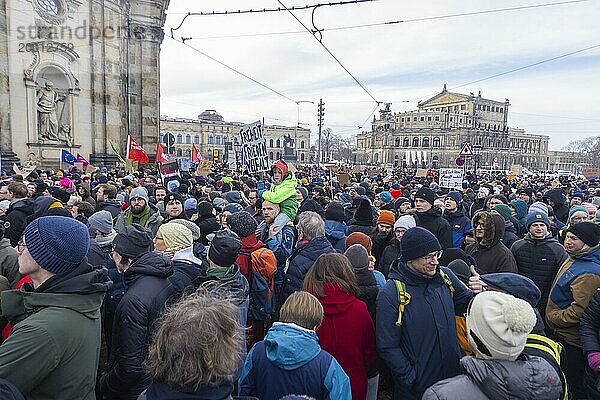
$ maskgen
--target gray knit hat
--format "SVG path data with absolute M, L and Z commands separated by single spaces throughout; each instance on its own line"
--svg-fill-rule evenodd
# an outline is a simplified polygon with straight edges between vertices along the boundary
M 104 210 L 95 213 L 88 218 L 88 226 L 93 234 L 96 230 L 104 234 L 108 234 L 112 232 L 113 228 L 113 222 L 111 212 Z
M 240 238 L 244 238 L 249 236 L 255 233 L 258 225 L 256 221 L 252 215 L 246 211 L 241 211 L 228 216 L 226 222 L 230 229 L 237 234 Z
M 140 186 L 131 190 L 129 197 L 130 200 L 137 198 L 141 198 L 145 200 L 146 204 L 148 204 L 149 200 L 148 193 L 145 187 Z

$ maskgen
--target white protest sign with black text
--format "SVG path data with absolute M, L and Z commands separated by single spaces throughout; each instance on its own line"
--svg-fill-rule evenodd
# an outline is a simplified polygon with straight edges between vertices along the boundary
M 242 151 L 242 157 L 243 163 L 248 167 L 248 172 L 255 173 L 269 170 L 269 164 L 265 138 L 262 123 L 258 120 L 257 122 L 243 126 L 239 131 Z
M 447 168 L 440 168 L 439 173 L 439 186 L 443 188 L 447 188 L 453 190 L 462 190 L 463 173 L 463 169 Z

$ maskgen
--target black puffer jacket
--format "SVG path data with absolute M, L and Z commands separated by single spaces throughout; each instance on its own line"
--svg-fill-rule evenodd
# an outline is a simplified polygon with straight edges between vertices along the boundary
M 28 198 L 22 198 L 10 204 L 3 219 L 5 231 L 4 237 L 9 239 L 12 247 L 18 246 L 17 245 L 31 216 L 34 213 L 33 200 Z
M 546 306 L 553 280 L 560 267 L 568 256 L 566 252 L 559 242 L 549 234 L 546 238 L 537 240 L 532 238 L 530 232 L 524 238 L 515 242 L 511 248 L 511 251 L 516 261 L 519 274 L 532 280 L 540 290 L 541 294 L 541 298 L 537 305 L 540 315 L 544 316 L 546 311 Z
M 371 236 L 372 244 L 372 248 L 371 253 L 375 258 L 375 268 L 380 271 L 383 272 L 380 266 L 382 256 L 385 248 L 391 244 L 395 237 L 393 232 L 386 233 L 380 232 L 373 232 Z
M 148 349 L 154 325 L 172 296 L 173 287 L 167 278 L 172 274 L 171 260 L 157 252 L 149 252 L 139 257 L 124 273 L 124 277 L 127 289 L 117 308 L 114 319 L 112 346 L 108 369 L 99 382 L 99 398 L 105 395 L 107 399 L 136 400 L 142 391 L 146 389 L 151 383 L 150 378 L 143 369 L 143 363 L 147 357 Z
M 368 265 L 362 268 L 354 268 L 354 270 L 357 280 L 359 288 L 359 293 L 357 298 L 362 301 L 367 305 L 367 309 L 373 321 L 375 321 L 376 313 L 376 301 L 379 289 L 375 278 L 372 271 L 368 269 Z
M 427 229 L 438 239 L 443 250 L 453 247 L 453 232 L 449 223 L 443 217 L 441 211 L 437 208 L 433 207 L 425 212 L 420 213 L 418 212 L 414 215 L 417 226 Z
M 384 250 L 381 256 L 381 260 L 377 265 L 376 269 L 382 273 L 385 277 L 387 279 L 391 265 L 397 259 L 401 257 L 402 251 L 399 241 L 395 237 L 388 246 Z
M 586 355 L 591 352 L 600 352 L 600 289 L 595 294 L 585 310 L 580 320 L 580 332 L 584 355 Z M 586 364 L 586 371 L 585 380 L 588 385 L 600 394 L 600 373 L 592 371 Z

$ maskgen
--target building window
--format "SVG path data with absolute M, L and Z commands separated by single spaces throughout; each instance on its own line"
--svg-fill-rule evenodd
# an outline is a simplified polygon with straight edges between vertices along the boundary
M 215 139 L 216 145 L 220 145 L 221 143 L 221 136 L 217 135 Z
M 208 137 L 208 144 L 213 144 L 213 137 L 214 136 L 210 135 Z
M 403 147 L 409 147 L 409 138 L 407 137 L 405 137 L 403 141 Z
M 419 139 L 418 137 L 414 137 L 412 141 L 412 147 L 418 147 L 419 145 Z
M 401 118 L 401 122 L 404 122 L 404 118 Z
M 438 148 L 440 147 L 440 138 L 438 137 L 434 137 L 433 140 L 433 147 Z
M 500 113 L 504 113 L 504 108 L 500 108 Z
M 300 143 L 300 148 L 303 149 L 305 148 L 305 143 L 306 142 L 302 141 Z M 303 155 L 302 156 L 303 158 Z
M 273 160 L 273 152 L 271 152 L 273 151 L 269 152 L 269 159 L 272 160 Z
M 182 144 L 182 142 L 183 138 L 181 134 L 177 134 L 176 141 L 177 144 Z
M 303 153 L 301 153 L 300 158 L 303 163 L 305 159 L 305 154 Z
M 414 123 L 415 122 L 417 121 L 417 117 L 415 116 L 413 119 Z
M 429 147 L 429 139 L 430 138 L 426 137 L 424 139 L 423 137 L 422 143 L 422 147 Z
M 182 157 L 182 149 L 177 149 L 177 157 Z
M 281 153 L 279 152 L 277 152 L 277 160 L 280 160 L 281 158 Z
M 439 121 L 440 119 L 439 115 L 438 117 L 437 115 L 435 118 L 435 121 Z
M 200 137 L 199 135 L 195 135 L 194 138 L 194 144 L 199 144 L 200 142 Z
M 424 117 L 422 117 L 424 116 L 420 117 L 420 121 L 423 122 L 424 121 Z M 428 117 L 428 120 L 431 120 L 431 117 Z
M 276 143 L 276 147 L 279 148 L 281 143 L 279 138 L 278 140 L 277 138 Z M 278 158 L 279 160 L 279 157 Z
M 400 147 L 400 138 L 396 138 L 395 141 L 395 147 Z
M 185 143 L 187 144 L 191 144 L 191 135 L 187 134 L 186 136 Z
M 191 157 L 191 150 L 189 149 L 188 148 L 185 152 L 185 157 Z
M 270 139 L 269 142 L 269 147 L 273 148 L 271 147 L 273 147 L 273 142 L 274 144 L 273 139 Z
M 465 110 L 466 109 L 466 105 L 465 104 L 461 104 L 463 105 L 460 105 L 460 110 Z

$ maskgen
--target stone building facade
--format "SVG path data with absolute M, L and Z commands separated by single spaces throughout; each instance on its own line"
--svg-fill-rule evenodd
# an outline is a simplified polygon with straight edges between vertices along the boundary
M 151 148 L 155 146 L 159 123 L 159 55 L 168 0 L 0 0 L 0 148 L 4 167 L 15 161 L 36 158 L 40 166 L 58 166 L 60 149 L 67 149 L 74 154 L 79 153 L 95 164 L 109 164 L 116 160 L 111 150 L 110 142 L 124 150 L 126 136 L 130 134 L 144 147 Z
M 512 164 L 519 164 L 532 169 L 540 169 L 545 167 L 549 136 L 529 134 L 521 129 L 508 127 L 508 109 L 510 105 L 508 98 L 503 102 L 482 98 L 481 93 L 468 95 L 448 92 L 445 86 L 442 92 L 424 102 L 418 102 L 418 110 L 398 113 L 392 113 L 387 104 L 385 109 L 381 110 L 379 119 L 374 118 L 371 131 L 357 135 L 357 146 L 354 162 L 366 164 L 391 164 L 395 166 L 414 168 L 435 168 L 456 166 L 456 161 L 463 143 L 467 142 L 473 144 L 474 156 L 468 162 L 477 162 L 478 168 L 509 169 Z
M 238 133 L 240 128 L 248 123 L 225 121 L 223 117 L 214 110 L 206 110 L 199 115 L 198 119 L 182 118 L 175 118 L 162 116 L 160 122 L 160 143 L 167 143 L 165 137 L 169 132 L 175 136 L 174 152 L 178 157 L 191 157 L 192 145 L 195 145 L 204 159 L 213 159 L 214 150 L 218 150 L 218 161 L 225 161 L 226 147 L 227 143 L 233 143 L 234 150 L 239 151 Z M 284 157 L 286 136 L 294 141 L 292 147 L 297 163 L 301 164 L 308 163 L 310 159 L 310 130 L 302 127 L 289 127 L 277 125 L 265 125 L 265 138 L 270 162 Z

